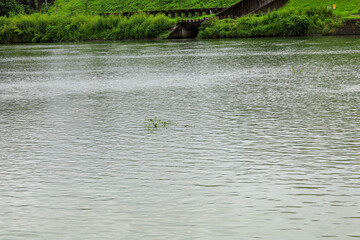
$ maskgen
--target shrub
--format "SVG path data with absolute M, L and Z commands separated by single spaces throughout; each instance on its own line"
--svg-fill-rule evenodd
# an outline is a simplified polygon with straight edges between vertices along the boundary
M 128 18 L 121 16 L 89 16 L 79 15 L 70 17 L 66 17 L 59 15 L 34 14 L 30 15 L 20 15 L 9 18 L 5 17 L 0 17 L 0 43 L 39 42 L 72 41 L 117 39 L 135 39 L 158 38 L 167 31 L 171 29 L 175 24 L 174 20 L 168 18 L 162 15 L 157 16 L 135 15 Z
M 309 28 L 310 24 L 310 20 L 309 17 L 302 15 L 291 15 L 287 17 L 280 20 L 280 24 L 281 28 L 280 32 L 281 32 L 283 36 L 295 37 L 296 36 L 302 36 L 308 33 Z
M 302 36 L 309 34 L 316 34 L 327 33 L 338 26 L 339 26 L 340 20 L 332 11 L 329 11 L 325 8 L 309 8 L 307 9 L 282 9 L 277 11 L 241 17 L 236 20 L 221 20 L 213 19 L 202 23 L 199 34 L 199 38 L 214 38 L 237 37 L 258 37 L 281 36 L 291 37 Z

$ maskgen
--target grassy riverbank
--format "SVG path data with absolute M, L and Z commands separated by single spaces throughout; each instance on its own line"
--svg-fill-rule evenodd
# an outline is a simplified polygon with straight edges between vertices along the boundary
M 201 0 L 193 0 L 182 3 L 182 0 L 145 0 L 141 2 L 126 0 L 57 0 L 54 6 L 50 7 L 49 12 L 44 14 L 21 15 L 7 14 L 12 17 L 0 17 L 0 43 L 58 42 L 69 41 L 108 40 L 165 38 L 172 27 L 176 24 L 176 20 L 161 15 L 157 16 L 150 16 L 139 14 L 130 17 L 116 16 L 99 16 L 95 13 L 106 12 L 111 12 L 145 10 L 187 8 L 212 7 L 228 6 L 239 0 L 209 0 L 206 4 Z M 340 25 L 342 20 L 359 11 L 360 7 L 358 0 L 291 0 L 283 9 L 265 14 L 257 14 L 236 19 L 228 19 L 222 20 L 212 19 L 203 23 L 198 38 L 228 38 L 251 37 L 298 36 L 320 34 L 327 34 Z M 336 4 L 336 10 L 328 10 L 332 4 Z M 16 5 L 12 4 L 12 8 L 16 9 Z
M 136 0 L 85 0 L 81 1 L 77 0 L 56 0 L 56 2 L 50 11 L 53 13 L 63 13 L 72 14 L 76 13 L 87 14 L 94 14 L 114 12 L 120 12 L 156 10 L 184 9 L 195 8 L 229 7 L 240 0 L 206 0 L 208 1 L 200 0 L 144 0 L 140 1 Z
M 158 10 L 177 9 L 199 8 L 222 7 L 228 7 L 238 2 L 240 0 L 185 0 L 141 0 L 143 1 L 135 0 L 56 0 L 55 4 L 50 10 L 51 13 L 73 14 L 93 14 L 113 12 L 134 11 Z M 335 13 L 342 15 L 348 15 L 350 13 L 354 14 L 359 12 L 360 8 L 360 4 L 359 0 L 290 0 L 285 7 L 285 9 L 294 9 L 292 8 L 300 9 L 320 7 L 325 7 L 336 5 Z
M 116 16 L 112 15 L 108 16 L 101 16 L 79 15 L 68 17 L 59 15 L 37 14 L 31 15 L 20 15 L 8 18 L 6 17 L 0 17 L 0 43 L 16 43 L 49 42 L 78 41 L 102 40 L 143 39 L 166 38 L 169 31 L 176 24 L 176 20 L 161 15 L 155 16 L 149 16 L 142 14 L 134 15 L 130 17 Z M 290 37 L 320 34 L 326 34 L 333 30 L 341 24 L 341 18 L 325 8 L 309 8 L 303 10 L 285 9 L 265 14 L 260 14 L 247 16 L 236 19 L 231 19 L 219 20 L 214 18 L 204 22 L 200 28 L 199 37 L 203 39 L 214 38 L 232 38 L 255 37 L 276 37 L 283 36 Z
M 79 15 L 71 17 L 65 17 L 58 15 L 35 14 L 31 15 L 20 15 L 10 18 L 0 17 L 0 43 L 19 43 L 42 42 L 80 41 L 97 40 L 110 40 L 133 39 L 149 39 L 165 37 L 168 32 L 175 24 L 175 20 L 166 17 L 162 15 L 154 16 L 148 16 L 140 14 L 129 17 L 115 16 L 91 16 Z
M 360 10 L 360 1 L 358 0 L 290 0 L 284 8 L 285 9 L 287 10 L 292 9 L 297 9 L 301 10 L 303 9 L 321 7 L 325 8 L 329 7 L 333 8 L 334 3 L 336 7 L 334 11 L 337 14 L 343 16 L 347 16 L 353 14 L 358 14 Z
M 235 20 L 233 19 L 227 19 L 223 20 L 213 19 L 202 24 L 199 34 L 199 38 L 230 38 L 253 37 L 274 37 L 283 36 L 290 37 L 319 34 L 327 34 L 341 24 L 341 19 L 330 10 L 329 12 L 326 8 L 307 8 L 305 9 L 284 9 L 262 15 L 253 15 L 239 18 Z

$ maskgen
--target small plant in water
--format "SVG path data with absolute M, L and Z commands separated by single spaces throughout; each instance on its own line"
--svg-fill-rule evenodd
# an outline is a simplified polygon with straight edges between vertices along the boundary
M 162 127 L 165 128 L 171 123 L 166 121 L 161 120 L 156 117 L 150 119 L 149 120 L 148 118 L 145 124 L 145 126 L 149 129 L 154 129 Z
M 302 70 L 301 69 L 297 69 L 293 66 L 292 65 L 290 69 L 293 74 L 301 74 L 302 72 Z

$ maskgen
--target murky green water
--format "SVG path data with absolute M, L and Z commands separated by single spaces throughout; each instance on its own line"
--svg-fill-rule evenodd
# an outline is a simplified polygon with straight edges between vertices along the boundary
M 118 42 L 38 45 L 0 45 L 0 239 L 52 240 L 105 239 L 262 239 L 275 240 L 352 239 L 360 235 L 360 38 L 323 38 L 302 39 L 265 39 L 163 42 Z M 145 119 L 156 117 L 173 123 L 165 129 L 146 130 Z

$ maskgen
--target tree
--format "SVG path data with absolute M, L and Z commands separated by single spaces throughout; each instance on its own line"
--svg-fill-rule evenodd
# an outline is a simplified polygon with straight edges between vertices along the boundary
M 16 0 L 0 0 L 0 16 L 8 16 L 12 13 L 13 14 L 18 14 L 23 12 L 24 11 L 24 7 L 16 2 Z

